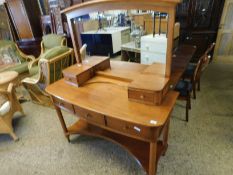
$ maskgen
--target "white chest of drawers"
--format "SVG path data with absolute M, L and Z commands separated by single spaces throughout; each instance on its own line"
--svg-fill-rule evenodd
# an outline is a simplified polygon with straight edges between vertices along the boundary
M 141 64 L 145 64 L 160 63 L 166 64 L 166 60 L 167 42 L 167 38 L 165 34 L 161 34 L 161 35 L 156 34 L 154 38 L 152 34 L 150 35 L 142 36 L 141 39 Z

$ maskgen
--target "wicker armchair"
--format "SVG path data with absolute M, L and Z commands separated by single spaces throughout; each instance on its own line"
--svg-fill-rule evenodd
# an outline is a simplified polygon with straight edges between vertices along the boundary
M 62 70 L 74 64 L 74 53 L 73 49 L 63 46 L 57 46 L 59 47 L 55 47 L 48 52 L 44 53 L 41 57 L 38 63 L 39 71 L 39 72 L 31 77 L 27 78 L 25 78 L 22 82 L 24 86 L 28 91 L 31 97 L 32 101 L 38 104 L 49 106 L 51 105 L 51 100 L 50 102 L 49 95 L 45 92 L 45 88 L 50 84 L 62 78 L 63 77 L 62 72 Z
M 35 57 L 32 55 L 27 55 L 20 51 L 20 50 L 17 45 L 17 44 L 12 41 L 8 40 L 0 40 L 0 57 L 2 52 L 8 53 L 6 54 L 13 59 L 19 59 L 20 63 L 13 66 L 7 66 L 7 65 L 0 69 L 0 72 L 5 71 L 15 71 L 19 73 L 20 74 L 28 73 L 28 66 L 29 62 L 31 62 L 35 60 Z
M 39 69 L 38 64 L 39 61 L 43 54 L 49 50 L 55 47 L 60 46 L 67 46 L 67 41 L 65 37 L 61 35 L 53 34 L 49 34 L 42 37 L 41 46 L 41 52 L 39 57 L 33 61 L 28 64 L 28 68 L 30 75 L 31 76 L 37 74 Z
M 4 90 L 0 89 L 0 133 L 9 134 L 15 141 L 19 139 L 18 138 L 15 134 L 13 130 L 12 123 L 12 119 L 15 112 L 20 112 L 24 115 L 23 109 L 22 108 L 16 97 L 14 87 L 12 83 L 10 83 L 7 90 Z

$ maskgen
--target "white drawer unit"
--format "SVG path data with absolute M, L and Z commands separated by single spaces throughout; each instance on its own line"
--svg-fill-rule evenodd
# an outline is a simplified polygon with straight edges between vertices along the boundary
M 154 38 L 152 34 L 150 35 L 142 36 L 141 39 L 141 63 L 144 64 L 161 63 L 166 64 L 166 60 L 167 42 L 167 38 L 165 34 L 158 35 L 157 33 Z
M 148 65 L 155 63 L 161 63 L 166 64 L 166 54 L 162 53 L 154 53 L 143 51 L 141 53 L 141 58 L 144 58 L 142 59 L 141 60 L 141 64 L 150 64 Z

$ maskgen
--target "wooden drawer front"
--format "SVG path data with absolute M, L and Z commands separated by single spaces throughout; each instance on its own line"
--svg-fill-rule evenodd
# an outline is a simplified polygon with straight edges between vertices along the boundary
M 131 100 L 136 101 L 143 102 L 147 104 L 154 104 L 154 97 L 155 97 L 153 93 L 142 91 L 135 90 L 131 89 L 129 89 L 128 92 L 128 98 Z
M 62 109 L 72 113 L 74 113 L 74 110 L 73 105 L 66 102 L 60 99 L 53 97 L 54 104 Z
M 64 78 L 67 82 L 77 85 L 77 79 L 78 78 L 74 77 L 65 76 Z
M 153 138 L 153 134 L 152 129 L 140 126 L 138 126 L 134 124 L 127 122 L 126 122 L 112 118 L 106 118 L 107 123 L 107 127 L 111 128 L 112 129 L 125 134 L 125 133 L 130 135 L 133 136 L 149 139 Z
M 106 60 L 102 62 L 97 65 L 96 65 L 94 69 L 96 70 L 94 71 L 102 71 L 107 69 L 110 68 L 110 61 L 108 60 Z
M 91 111 L 81 108 L 77 106 L 74 106 L 75 114 L 78 116 L 83 118 L 89 122 L 93 124 L 95 124 L 105 126 L 105 120 L 104 115 Z

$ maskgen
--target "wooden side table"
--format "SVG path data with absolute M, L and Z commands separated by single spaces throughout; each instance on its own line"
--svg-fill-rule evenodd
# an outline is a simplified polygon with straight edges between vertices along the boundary
M 7 89 L 7 88 L 9 84 L 10 83 L 17 84 L 18 80 L 18 73 L 14 71 L 4 71 L 6 72 L 1 72 L 0 75 L 0 89 Z

